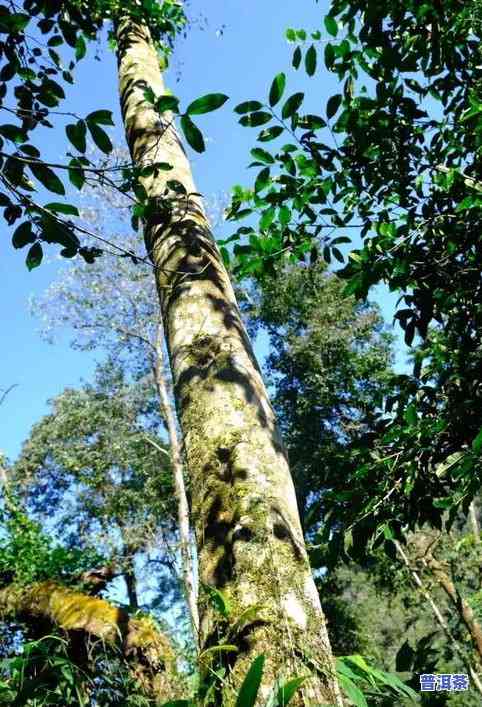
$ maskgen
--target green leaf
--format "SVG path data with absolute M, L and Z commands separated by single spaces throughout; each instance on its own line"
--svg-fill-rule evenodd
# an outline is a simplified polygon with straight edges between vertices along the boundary
M 475 453 L 478 454 L 482 451 L 482 428 L 472 442 L 472 448 Z
M 157 99 L 155 104 L 156 110 L 160 113 L 171 111 L 177 113 L 179 112 L 179 99 L 172 95 L 163 95 Z
M 284 129 L 282 126 L 275 126 L 262 130 L 259 134 L 257 139 L 261 142 L 265 142 L 270 141 L 277 138 L 283 133 Z
M 0 126 L 0 135 L 18 144 L 24 142 L 27 138 L 26 132 L 19 127 L 13 124 L 4 124 Z
M 281 98 L 285 89 L 286 81 L 286 75 L 282 72 L 275 76 L 271 85 L 269 96 L 269 103 L 271 107 L 275 106 Z
M 100 150 L 106 154 L 110 154 L 113 150 L 113 146 L 111 141 L 107 133 L 96 123 L 91 121 L 87 121 L 87 125 L 90 133 L 95 144 Z
M 306 71 L 309 76 L 313 76 L 316 72 L 317 60 L 317 54 L 314 45 L 311 45 L 307 52 L 305 56 L 305 67 Z
M 303 676 L 299 677 L 293 678 L 284 683 L 279 689 L 276 696 L 276 700 L 273 707 L 283 707 L 289 703 L 299 688 L 307 678 L 307 676 Z
M 199 153 L 205 152 L 205 146 L 203 136 L 199 129 L 187 115 L 182 115 L 180 121 L 181 127 L 187 141 L 192 148 Z
M 108 125 L 113 126 L 114 122 L 112 116 L 112 112 L 108 110 L 97 110 L 87 115 L 86 120 L 98 124 Z
M 29 167 L 36 178 L 42 185 L 50 191 L 61 195 L 65 195 L 65 189 L 62 182 L 54 172 L 42 162 L 33 162 L 29 163 Z
M 262 677 L 265 659 L 265 655 L 260 655 L 252 663 L 239 690 L 236 702 L 236 707 L 254 707 L 257 697 Z
M 189 115 L 194 115 L 207 113 L 215 110 L 221 107 L 227 101 L 229 97 L 221 93 L 213 93 L 211 94 L 207 94 L 195 100 L 187 106 L 186 113 Z
M 0 32 L 16 34 L 24 31 L 32 17 L 30 15 L 22 13 L 14 13 L 6 15 L 2 14 L 0 17 Z
M 72 158 L 69 164 L 68 174 L 70 182 L 78 189 L 80 190 L 83 186 L 85 182 L 85 176 L 81 164 L 77 158 Z
M 354 682 L 347 677 L 339 674 L 338 677 L 340 685 L 346 694 L 356 707 L 369 707 L 365 697 L 363 693 L 357 686 Z
M 52 203 L 45 204 L 45 208 L 51 211 L 68 215 L 78 216 L 80 215 L 78 209 L 73 205 L 55 202 L 50 202 Z
M 211 603 L 214 607 L 220 614 L 226 618 L 230 616 L 231 609 L 230 605 L 227 599 L 222 592 L 215 587 L 205 584 L 202 585 L 204 590 L 208 595 Z
M 13 246 L 17 249 L 22 248 L 29 243 L 35 243 L 36 237 L 32 231 L 32 225 L 30 221 L 26 221 L 19 225 L 16 229 L 13 234 L 12 238 L 12 242 Z
M 37 267 L 41 264 L 43 256 L 43 251 L 41 245 L 37 242 L 32 245 L 28 252 L 26 259 L 26 264 L 29 271 L 30 271 Z
M 342 98 L 341 94 L 335 94 L 328 99 L 327 106 L 327 116 L 329 120 L 335 115 L 339 108 L 342 102 Z
M 404 418 L 407 423 L 412 426 L 416 424 L 418 420 L 416 407 L 415 404 L 411 403 L 407 408 L 404 413 Z
M 85 57 L 87 50 L 86 43 L 82 34 L 79 34 L 76 41 L 75 48 L 75 57 L 78 62 Z
M 252 101 L 246 101 L 239 104 L 234 108 L 234 111 L 239 114 L 243 114 L 251 112 L 258 111 L 263 108 L 263 104 L 258 101 L 250 100 Z
M 301 63 L 302 55 L 301 47 L 297 46 L 293 54 L 292 62 L 292 66 L 296 69 L 298 69 Z
M 304 93 L 298 92 L 289 97 L 283 106 L 282 111 L 282 118 L 286 119 L 292 116 L 298 110 L 302 103 L 304 99 Z
M 325 60 L 325 64 L 328 69 L 331 69 L 334 63 L 335 57 L 335 51 L 333 45 L 330 43 L 328 43 L 325 48 L 324 57 Z
M 272 114 L 262 111 L 258 111 L 248 115 L 244 115 L 239 119 L 239 123 L 244 126 L 251 127 L 256 127 L 264 124 L 268 122 L 272 119 Z
M 69 140 L 80 153 L 85 153 L 86 149 L 86 132 L 87 128 L 86 124 L 83 120 L 79 120 L 76 124 L 68 124 L 65 129 L 67 136 Z
M 285 35 L 286 39 L 290 42 L 292 42 L 296 41 L 296 32 L 294 29 L 290 28 L 288 28 L 287 30 L 286 28 Z
M 329 15 L 327 15 L 324 19 L 324 24 L 327 31 L 331 36 L 336 37 L 338 33 L 338 24 L 335 18 Z
M 290 222 L 291 218 L 291 212 L 288 206 L 284 205 L 282 205 L 281 207 L 280 205 L 278 217 L 281 224 L 281 225 L 285 226 Z
M 273 164 L 275 161 L 273 157 L 270 153 L 265 150 L 261 148 L 253 148 L 250 152 L 254 159 L 255 159 L 266 164 Z
M 256 193 L 257 193 L 265 189 L 269 185 L 271 181 L 270 174 L 270 168 L 265 166 L 259 173 L 255 181 L 254 189 Z
M 272 207 L 267 208 L 262 214 L 259 222 L 259 226 L 260 230 L 267 230 L 271 225 L 274 219 L 275 215 L 275 209 Z

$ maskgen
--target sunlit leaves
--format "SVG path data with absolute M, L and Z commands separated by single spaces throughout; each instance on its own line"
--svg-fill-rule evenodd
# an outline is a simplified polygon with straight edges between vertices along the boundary
M 250 100 L 252 101 L 246 101 L 239 104 L 234 108 L 234 111 L 239 114 L 243 114 L 247 113 L 261 110 L 263 108 L 263 104 L 258 101 Z
M 78 62 L 85 57 L 87 50 L 86 42 L 81 33 L 76 39 L 75 46 L 75 57 Z
M 251 154 L 255 160 L 257 160 L 266 164 L 273 164 L 275 160 L 271 154 L 265 150 L 259 148 L 255 148 L 251 150 Z
M 324 24 L 327 31 L 331 36 L 336 37 L 338 33 L 338 24 L 335 18 L 330 15 L 326 15 L 324 19 Z
M 286 119 L 292 116 L 300 107 L 304 99 L 304 93 L 298 92 L 289 97 L 283 106 L 282 111 L 282 118 Z
M 254 189 L 256 193 L 262 191 L 269 185 L 271 181 L 270 176 L 270 168 L 265 166 L 259 173 L 255 181 Z
M 269 128 L 265 129 L 259 133 L 258 137 L 258 141 L 263 142 L 267 142 L 275 139 L 283 133 L 284 129 L 282 126 L 277 125 Z
M 239 119 L 239 123 L 244 126 L 251 127 L 257 127 L 267 123 L 272 119 L 272 115 L 270 113 L 263 111 L 257 111 L 243 116 Z

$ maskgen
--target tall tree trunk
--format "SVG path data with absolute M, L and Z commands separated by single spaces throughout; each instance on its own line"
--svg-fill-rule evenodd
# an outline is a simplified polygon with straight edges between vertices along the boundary
M 276 679 L 313 672 L 291 704 L 342 704 L 323 613 L 308 561 L 287 458 L 259 370 L 240 316 L 232 287 L 215 244 L 199 196 L 176 197 L 169 219 L 164 213 L 166 180 L 179 180 L 190 195 L 196 192 L 189 163 L 169 114 L 158 115 L 143 95 L 148 85 L 158 96 L 165 93 L 158 57 L 146 27 L 126 15 L 117 22 L 118 57 L 121 102 L 127 138 L 134 163 L 144 166 L 167 161 L 175 168 L 141 179 L 150 200 L 160 206 L 155 218 L 145 227 L 146 241 L 155 269 L 173 378 L 175 399 L 183 432 L 193 499 L 193 519 L 198 548 L 200 581 L 222 591 L 229 604 L 229 624 L 240 619 L 229 640 L 236 643 L 240 651 L 230 654 L 230 677 L 223 689 L 223 705 L 233 704 L 233 690 L 240 686 L 255 656 L 266 653 L 266 664 L 258 704 L 263 703 Z M 200 641 L 203 648 L 218 643 L 224 617 L 213 609 L 206 592 L 200 599 Z
M 189 508 L 184 479 L 184 473 L 181 446 L 181 442 L 178 435 L 175 412 L 172 407 L 164 370 L 164 355 L 163 348 L 164 336 L 162 320 L 158 325 L 154 366 L 154 375 L 161 409 L 167 428 L 177 504 L 178 520 L 182 569 L 186 601 L 190 615 L 194 638 L 197 645 L 199 636 L 199 617 L 197 605 L 197 594 L 194 573 L 194 566 L 191 548 Z

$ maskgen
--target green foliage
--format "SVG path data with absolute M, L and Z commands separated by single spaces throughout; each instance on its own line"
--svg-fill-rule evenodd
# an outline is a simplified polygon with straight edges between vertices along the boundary
M 54 542 L 42 529 L 39 523 L 32 520 L 15 500 L 6 492 L 5 506 L 0 515 L 0 585 L 12 582 L 22 585 L 27 585 L 33 582 L 51 579 L 66 581 L 71 577 L 79 576 L 83 571 L 104 564 L 106 559 L 93 549 L 81 550 L 77 548 L 67 548 Z
M 372 445 L 381 403 L 391 384 L 391 338 L 384 329 L 379 312 L 372 306 L 357 304 L 354 299 L 343 297 L 343 281 L 327 271 L 325 264 L 319 262 L 309 267 L 289 266 L 278 270 L 255 288 L 248 289 L 249 303 L 241 302 L 252 335 L 262 328 L 269 336 L 270 352 L 266 360 L 265 374 L 272 387 L 272 400 L 288 451 L 304 529 L 310 539 L 323 526 L 325 535 L 331 535 L 335 557 L 336 540 L 341 518 L 351 517 L 351 509 L 356 500 L 370 493 L 372 480 L 355 475 L 359 458 L 364 459 Z M 326 565 L 329 558 L 323 553 L 313 551 L 311 560 L 315 567 Z
M 275 144 L 267 189 L 235 190 L 227 218 L 256 217 L 230 237 L 234 247 L 224 255 L 237 275 L 264 278 L 279 260 L 345 262 L 346 255 L 337 246 L 347 240 L 346 233 L 361 233 L 362 246 L 352 251 L 340 275 L 346 280 L 345 294 L 364 300 L 373 286 L 383 283 L 400 294 L 395 316 L 413 353 L 413 373 L 393 380 L 393 393 L 386 397 L 372 458 L 361 463 L 356 476 L 371 486 L 370 496 L 352 496 L 351 507 L 361 519 L 354 542 L 359 547 L 405 524 L 412 528 L 426 521 L 440 527 L 444 510 L 450 508 L 452 521 L 461 506 L 465 512 L 480 483 L 481 356 L 480 217 L 482 175 L 480 171 L 482 82 L 480 3 L 449 2 L 364 3 L 359 0 L 333 0 L 318 36 L 328 33 L 330 41 L 325 43 L 325 69 L 336 74 L 341 90 L 327 100 L 325 117 L 302 114 L 302 107 L 310 99 L 295 91 L 280 112 L 261 110 L 241 118 L 242 125 L 257 123 L 265 125 L 257 141 L 273 140 L 290 130 L 290 145 Z M 320 70 L 315 41 L 304 54 L 308 75 Z M 306 42 L 309 32 L 289 28 L 286 35 L 289 42 Z M 302 44 L 296 47 L 292 62 L 297 69 L 303 57 Z M 380 503 L 376 520 L 371 513 L 376 503 Z M 381 501 L 389 493 L 391 504 Z M 470 421 L 463 412 L 471 409 Z
M 31 244 L 25 261 L 30 270 L 41 265 L 45 243 L 62 245 L 61 255 L 69 259 L 79 255 L 90 265 L 103 253 L 101 249 L 83 245 L 80 239 L 84 234 L 77 223 L 61 216 L 78 216 L 75 205 L 68 204 L 62 209 L 40 204 L 36 193 L 39 187 L 63 196 L 66 192 L 65 177 L 78 189 L 82 189 L 88 176 L 89 183 L 105 184 L 106 180 L 122 194 L 134 192 L 138 201 L 133 206 L 133 224 L 150 217 L 151 208 L 138 182 L 141 170 L 128 162 L 120 170 L 103 165 L 99 168 L 87 155 L 87 135 L 104 155 L 112 155 L 113 146 L 110 136 L 103 126 L 113 126 L 112 113 L 102 107 L 85 116 L 57 110 L 74 80 L 75 67 L 88 54 L 90 43 L 98 37 L 104 25 L 127 13 L 134 19 L 146 22 L 166 66 L 175 36 L 185 28 L 186 20 L 182 6 L 175 0 L 164 0 L 160 3 L 149 0 L 123 2 L 104 0 L 86 3 L 71 2 L 51 3 L 40 0 L 24 0 L 24 14 L 2 7 L 0 14 L 4 36 L 2 46 L 5 62 L 0 72 L 0 105 L 9 89 L 16 100 L 15 108 L 8 108 L 9 114 L 14 113 L 19 123 L 0 124 L 0 204 L 5 207 L 4 216 L 8 226 L 25 216 L 31 225 L 30 232 L 15 233 L 13 244 L 16 249 Z M 181 115 L 181 128 L 188 143 L 196 151 L 203 152 L 205 148 L 202 133 L 189 116 L 210 112 L 222 106 L 228 98 L 223 94 L 215 93 L 202 96 L 190 103 L 185 113 Z M 78 155 L 67 152 L 63 163 L 51 163 L 33 143 L 38 127 L 53 128 L 67 116 L 75 118 L 64 126 L 68 144 L 65 149 L 74 149 Z M 168 109 L 179 114 L 179 100 L 173 96 L 155 97 L 151 88 L 146 86 L 145 97 L 161 115 Z M 43 41 L 32 47 L 28 40 L 30 31 L 40 32 Z M 114 30 L 109 30 L 111 44 L 115 49 Z M 29 180 L 28 169 L 38 183 Z
M 257 697 L 263 673 L 265 659 L 265 655 L 260 655 L 253 661 L 244 679 L 237 696 L 236 707 L 254 707 Z

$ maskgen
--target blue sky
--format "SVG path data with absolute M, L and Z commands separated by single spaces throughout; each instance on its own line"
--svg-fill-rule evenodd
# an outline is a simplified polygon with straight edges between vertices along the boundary
M 287 91 L 308 91 L 310 98 L 307 106 L 311 112 L 323 112 L 327 98 L 338 91 L 336 76 L 320 70 L 313 79 L 291 69 L 292 48 L 283 36 L 287 27 L 319 29 L 328 3 L 304 0 L 295 4 L 278 0 L 205 0 L 202 4 L 193 1 L 189 12 L 196 22 L 186 38 L 178 42 L 167 78 L 170 89 L 181 98 L 181 107 L 202 94 L 219 91 L 228 94 L 231 100 L 221 111 L 198 118 L 206 139 L 207 153 L 191 156 L 198 190 L 208 197 L 227 194 L 234 183 L 251 184 L 252 176 L 246 168 L 257 131 L 241 127 L 231 109 L 242 100 L 266 98 L 273 75 L 282 70 L 288 74 Z M 12 459 L 16 456 L 31 427 L 47 410 L 47 401 L 68 386 L 74 386 L 91 376 L 94 368 L 94 356 L 71 350 L 66 336 L 63 343 L 52 346 L 42 341 L 38 334 L 39 323 L 29 315 L 28 296 L 41 293 L 55 278 L 58 265 L 54 260 L 29 273 L 24 263 L 25 251 L 13 251 L 8 228 L 3 224 L 3 245 L 0 260 L 0 319 L 4 333 L 1 358 L 0 390 L 17 383 L 0 409 L 0 449 Z M 115 57 L 105 46 L 98 47 L 99 61 L 94 60 L 95 46 L 91 46 L 87 58 L 78 66 L 75 85 L 68 88 L 65 109 L 83 115 L 101 108 L 113 110 L 116 125 L 111 137 L 119 144 L 123 139 L 118 102 Z M 52 130 L 44 130 L 41 147 L 52 159 L 59 160 L 65 153 L 64 123 Z M 388 322 L 392 320 L 395 297 L 380 288 L 375 295 Z M 201 5 L 203 17 L 194 9 Z M 398 366 L 403 365 L 403 357 L 398 357 Z M 232 229 L 228 226 L 224 234 L 229 235 Z

